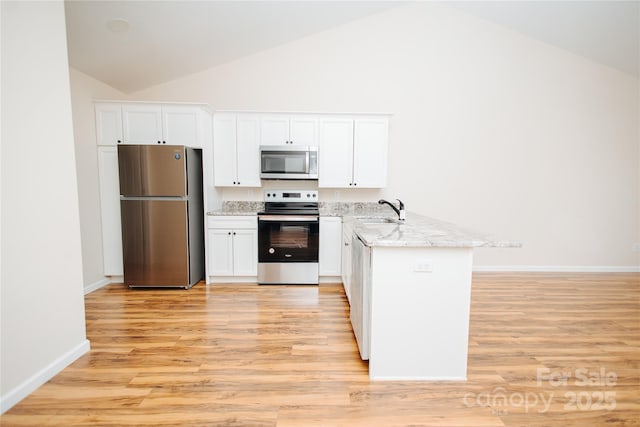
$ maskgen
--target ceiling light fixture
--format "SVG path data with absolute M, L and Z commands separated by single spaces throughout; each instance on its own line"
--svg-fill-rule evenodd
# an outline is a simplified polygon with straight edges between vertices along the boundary
M 113 19 L 106 22 L 106 25 L 108 29 L 112 32 L 116 33 L 127 32 L 129 29 L 129 24 L 126 20 L 119 18 L 116 19 Z

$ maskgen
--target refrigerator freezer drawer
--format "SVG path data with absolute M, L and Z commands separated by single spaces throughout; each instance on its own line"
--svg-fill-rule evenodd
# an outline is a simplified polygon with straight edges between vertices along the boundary
M 130 200 L 122 199 L 121 204 L 123 244 L 124 272 L 124 282 L 130 286 L 161 286 L 189 288 L 198 281 L 201 277 L 190 278 L 189 263 L 188 205 L 186 200 L 164 200 L 142 199 Z
M 118 145 L 118 159 L 120 182 L 120 194 L 127 197 L 146 196 L 176 196 L 181 197 L 187 195 L 186 159 L 185 146 L 126 145 Z

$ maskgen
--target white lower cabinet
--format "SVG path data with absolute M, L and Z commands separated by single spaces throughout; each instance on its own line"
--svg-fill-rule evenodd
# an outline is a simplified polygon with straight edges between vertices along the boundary
M 207 275 L 215 280 L 216 277 L 257 276 L 257 216 L 216 216 L 208 218 L 207 243 Z
M 371 290 L 370 272 L 371 262 L 371 250 L 354 234 L 351 240 L 351 248 L 350 252 L 351 264 L 350 295 L 350 318 L 362 360 L 368 360 L 370 355 L 370 320 L 371 302 L 370 298 Z
M 342 221 L 341 217 L 321 217 L 319 227 L 319 276 L 340 276 L 341 272 L 341 256 L 342 236 Z
M 341 271 L 344 290 L 350 305 L 351 303 L 351 278 L 352 262 L 351 264 L 352 256 L 351 251 L 353 228 L 350 222 L 343 222 L 342 227 L 342 247 L 341 253 L 342 269 Z
M 123 267 L 121 227 L 120 198 L 117 146 L 102 146 L 98 148 L 98 165 L 101 211 L 103 256 L 103 268 L 105 276 L 119 276 L 123 275 Z

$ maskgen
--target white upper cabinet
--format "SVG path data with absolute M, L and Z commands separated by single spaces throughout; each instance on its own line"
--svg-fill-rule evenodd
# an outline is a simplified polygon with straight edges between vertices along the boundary
M 359 114 L 328 114 L 240 112 L 229 111 L 214 114 L 214 169 L 216 186 L 233 186 L 260 187 L 260 145 L 283 145 L 318 146 L 318 186 L 322 188 L 385 188 L 387 181 L 387 161 L 389 116 L 382 114 L 371 115 Z
M 312 146 L 318 146 L 318 118 L 314 117 L 294 117 L 290 119 L 290 140 L 293 145 Z
M 328 117 L 320 120 L 319 169 L 319 187 L 344 188 L 382 188 L 386 186 L 387 175 L 388 117 L 358 117 L 352 118 Z
M 97 145 L 104 146 L 114 146 L 123 141 L 122 112 L 122 108 L 120 104 L 106 103 L 97 103 L 95 107 L 96 131 Z
M 215 114 L 213 124 L 214 152 L 214 186 L 233 186 L 237 184 L 236 137 L 236 116 L 233 114 Z
M 231 186 L 260 187 L 261 183 L 259 175 L 260 168 L 259 149 L 259 117 L 252 114 L 232 114 L 222 113 L 214 115 L 214 182 L 216 186 Z
M 208 144 L 204 140 L 203 123 L 207 123 L 203 117 L 205 113 L 200 107 L 191 105 L 170 105 L 135 103 L 118 105 L 122 110 L 121 139 L 124 144 L 153 144 L 182 145 L 199 148 L 203 148 Z M 96 115 L 100 111 L 101 117 L 109 118 L 103 110 L 96 105 Z M 97 127 L 98 131 L 98 141 L 100 141 L 100 121 L 106 122 L 102 119 L 98 119 Z
M 289 121 L 288 117 L 272 115 L 265 115 L 260 118 L 261 136 L 260 140 L 262 145 L 274 145 L 289 144 Z
M 318 167 L 319 171 L 319 187 L 348 188 L 353 184 L 353 131 L 354 123 L 353 119 L 339 118 L 327 118 L 320 121 L 320 141 Z
M 239 186 L 261 187 L 260 172 L 259 132 L 259 121 L 256 115 L 238 115 L 236 119 L 236 145 L 237 177 Z
M 161 144 L 163 139 L 162 130 L 162 107 L 159 105 L 139 105 L 135 104 L 129 105 L 125 104 L 122 108 L 123 112 L 123 119 L 124 141 L 128 144 Z
M 287 145 L 318 146 L 318 118 L 315 116 L 294 116 L 275 114 L 263 114 L 260 119 L 260 145 Z
M 199 116 L 202 113 L 200 109 L 188 106 L 162 106 L 162 120 L 163 140 L 168 144 L 202 148 L 202 139 L 200 135 Z
M 382 188 L 386 186 L 387 178 L 388 123 L 387 118 L 372 118 L 370 119 L 356 119 L 354 124 L 353 177 L 353 185 L 361 188 Z

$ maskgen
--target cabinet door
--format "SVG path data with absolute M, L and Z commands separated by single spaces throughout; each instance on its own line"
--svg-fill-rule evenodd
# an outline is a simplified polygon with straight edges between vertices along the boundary
M 328 118 L 320 120 L 320 138 L 318 168 L 319 174 L 318 187 L 346 188 L 352 188 L 353 178 L 353 120 L 340 118 Z
M 352 238 L 351 261 L 352 265 L 350 291 L 351 295 L 350 318 L 362 360 L 368 360 L 370 351 L 370 330 L 369 326 L 370 318 L 370 284 L 368 280 L 368 274 L 370 258 L 370 252 L 358 238 L 354 235 Z
M 236 137 L 237 185 L 248 187 L 261 187 L 260 172 L 259 133 L 259 120 L 258 116 L 246 115 L 238 115 L 236 118 Z
M 166 144 L 177 145 L 183 145 L 193 147 L 202 148 L 201 139 L 199 133 L 199 108 L 188 106 L 162 106 L 162 113 L 163 141 L 166 141 Z
M 109 276 L 116 276 L 123 275 L 123 266 L 121 224 L 120 201 L 117 147 L 98 147 L 98 165 L 101 211 L 103 258 L 103 263 L 104 275 Z
M 343 231 L 342 240 L 342 249 L 341 253 L 342 269 L 342 277 L 344 290 L 348 300 L 351 305 L 351 271 L 352 267 L 351 262 L 351 248 L 352 232 L 351 228 L 344 227 Z
M 257 229 L 235 229 L 233 232 L 233 240 L 234 274 L 237 276 L 257 276 Z
M 319 227 L 319 274 L 329 276 L 340 276 L 341 273 L 342 221 L 341 217 L 321 217 Z
M 97 145 L 101 145 L 114 146 L 122 142 L 123 138 L 122 117 L 122 109 L 120 104 L 96 104 L 95 107 L 96 133 L 97 141 Z
M 388 134 L 388 120 L 385 118 L 372 118 L 370 119 L 356 119 L 354 125 L 353 175 L 354 187 L 359 188 L 382 188 L 386 186 L 387 176 L 387 156 Z
M 287 116 L 273 115 L 263 115 L 260 120 L 260 137 L 261 145 L 282 145 L 286 144 L 290 141 L 289 130 L 289 119 Z
M 123 119 L 124 142 L 128 144 L 157 144 L 162 142 L 162 109 L 160 105 L 122 105 Z
M 214 114 L 213 135 L 214 176 L 214 182 L 216 186 L 235 186 L 237 181 L 236 161 L 236 116 L 232 114 Z
M 233 240 L 232 231 L 227 229 L 208 229 L 207 233 L 208 245 L 207 263 L 208 269 L 208 273 L 211 277 L 215 275 L 222 276 L 232 276 L 234 272 L 233 263 Z
M 308 146 L 318 146 L 318 119 L 314 117 L 293 117 L 290 121 L 289 137 L 293 145 Z

